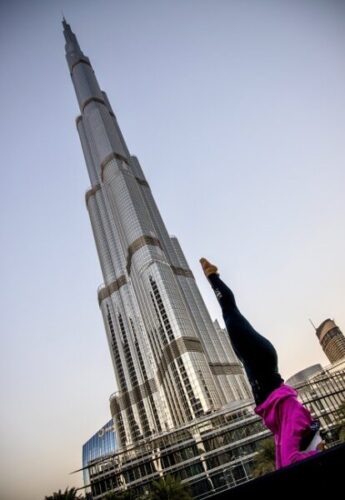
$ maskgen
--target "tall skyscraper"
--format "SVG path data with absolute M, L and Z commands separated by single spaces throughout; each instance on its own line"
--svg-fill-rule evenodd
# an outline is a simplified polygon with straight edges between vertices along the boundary
M 76 122 L 92 187 L 86 192 L 86 201 L 103 275 L 104 284 L 99 288 L 98 298 L 103 317 L 117 381 L 118 390 L 111 398 L 111 411 L 116 427 L 119 446 L 128 445 L 142 438 L 168 430 L 211 412 L 231 401 L 250 397 L 248 385 L 241 366 L 233 352 L 228 338 L 218 325 L 214 326 L 177 239 L 169 236 L 137 157 L 130 154 L 106 94 L 100 88 L 89 60 L 83 53 L 71 28 L 64 19 L 63 24 L 66 43 L 66 56 L 81 113 Z
M 320 324 L 318 328 L 316 328 L 316 334 L 318 338 L 323 350 L 331 363 L 334 363 L 344 358 L 345 358 L 345 338 L 343 334 L 339 328 L 334 321 L 328 318 Z

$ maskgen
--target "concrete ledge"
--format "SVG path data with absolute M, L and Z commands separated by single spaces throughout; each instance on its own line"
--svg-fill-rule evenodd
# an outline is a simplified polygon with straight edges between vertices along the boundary
M 341 498 L 344 492 L 345 443 L 331 449 L 287 467 L 250 481 L 231 489 L 215 495 L 209 498 L 213 500 L 232 500 L 250 498 L 300 498 L 301 493 L 307 495 L 306 498 L 322 499 Z

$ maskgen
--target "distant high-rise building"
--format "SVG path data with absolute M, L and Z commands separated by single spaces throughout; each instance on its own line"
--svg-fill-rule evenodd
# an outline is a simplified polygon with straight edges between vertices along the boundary
M 86 201 L 102 270 L 104 283 L 99 289 L 98 298 L 104 321 L 115 372 L 118 390 L 111 398 L 111 411 L 115 422 L 119 447 L 134 443 L 141 439 L 172 429 L 218 409 L 231 401 L 249 398 L 248 384 L 242 368 L 221 328 L 214 326 L 177 239 L 169 236 L 137 157 L 130 154 L 106 94 L 100 88 L 89 60 L 83 53 L 69 25 L 63 20 L 66 56 L 81 113 L 76 122 L 92 187 L 86 192 Z M 118 71 L 119 78 L 125 77 L 124 72 Z
M 318 328 L 316 328 L 316 334 L 325 353 L 331 363 L 335 363 L 345 357 L 345 338 L 343 334 L 339 328 L 334 321 L 330 319 L 326 319 L 326 320 L 322 322 Z

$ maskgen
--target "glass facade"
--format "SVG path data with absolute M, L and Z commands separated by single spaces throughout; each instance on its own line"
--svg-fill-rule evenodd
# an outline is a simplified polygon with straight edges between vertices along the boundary
M 215 492 L 227 489 L 250 478 L 253 460 L 257 452 L 257 443 L 269 435 L 269 431 L 265 429 L 259 417 L 253 413 L 252 405 L 233 403 L 231 408 L 219 410 L 208 416 L 200 418 L 173 431 L 167 432 L 146 442 L 120 450 L 112 456 L 100 461 L 91 462 L 89 470 L 93 499 L 103 499 L 109 490 L 120 491 L 129 487 L 134 494 L 141 495 L 148 490 L 151 482 L 158 479 L 161 475 L 170 474 L 189 484 L 194 498 L 206 498 Z
M 113 420 L 112 419 L 106 424 L 83 445 L 82 452 L 82 458 L 84 481 L 85 486 L 90 483 L 90 479 L 87 467 L 93 461 L 113 454 L 117 451 L 116 436 Z

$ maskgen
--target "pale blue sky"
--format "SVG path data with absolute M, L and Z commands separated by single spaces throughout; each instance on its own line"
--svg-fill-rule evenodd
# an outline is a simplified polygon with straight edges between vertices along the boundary
M 199 268 L 198 259 L 204 255 L 218 264 L 223 278 L 233 286 L 240 307 L 255 327 L 274 342 L 279 353 L 282 374 L 287 377 L 313 363 L 327 363 L 307 318 L 312 318 L 316 324 L 331 316 L 345 332 L 345 240 L 344 229 L 345 201 L 345 69 L 343 56 L 345 43 L 345 3 L 340 0 L 258 0 L 34 1 L 9 0 L 1 2 L 0 57 L 3 73 L 0 81 L 2 160 L 1 233 L 2 319 L 1 356 L 1 490 L 5 500 L 39 500 L 56 489 L 81 484 L 81 477 L 67 474 L 81 465 L 81 445 L 109 419 L 108 397 L 116 386 L 95 291 L 102 279 L 84 200 L 89 183 L 74 120 L 79 111 L 65 60 L 61 21 L 61 7 L 77 36 L 82 48 L 91 60 L 102 88 L 107 92 L 131 152 L 139 157 L 169 231 L 178 237 L 213 317 L 220 317 L 218 306 Z

